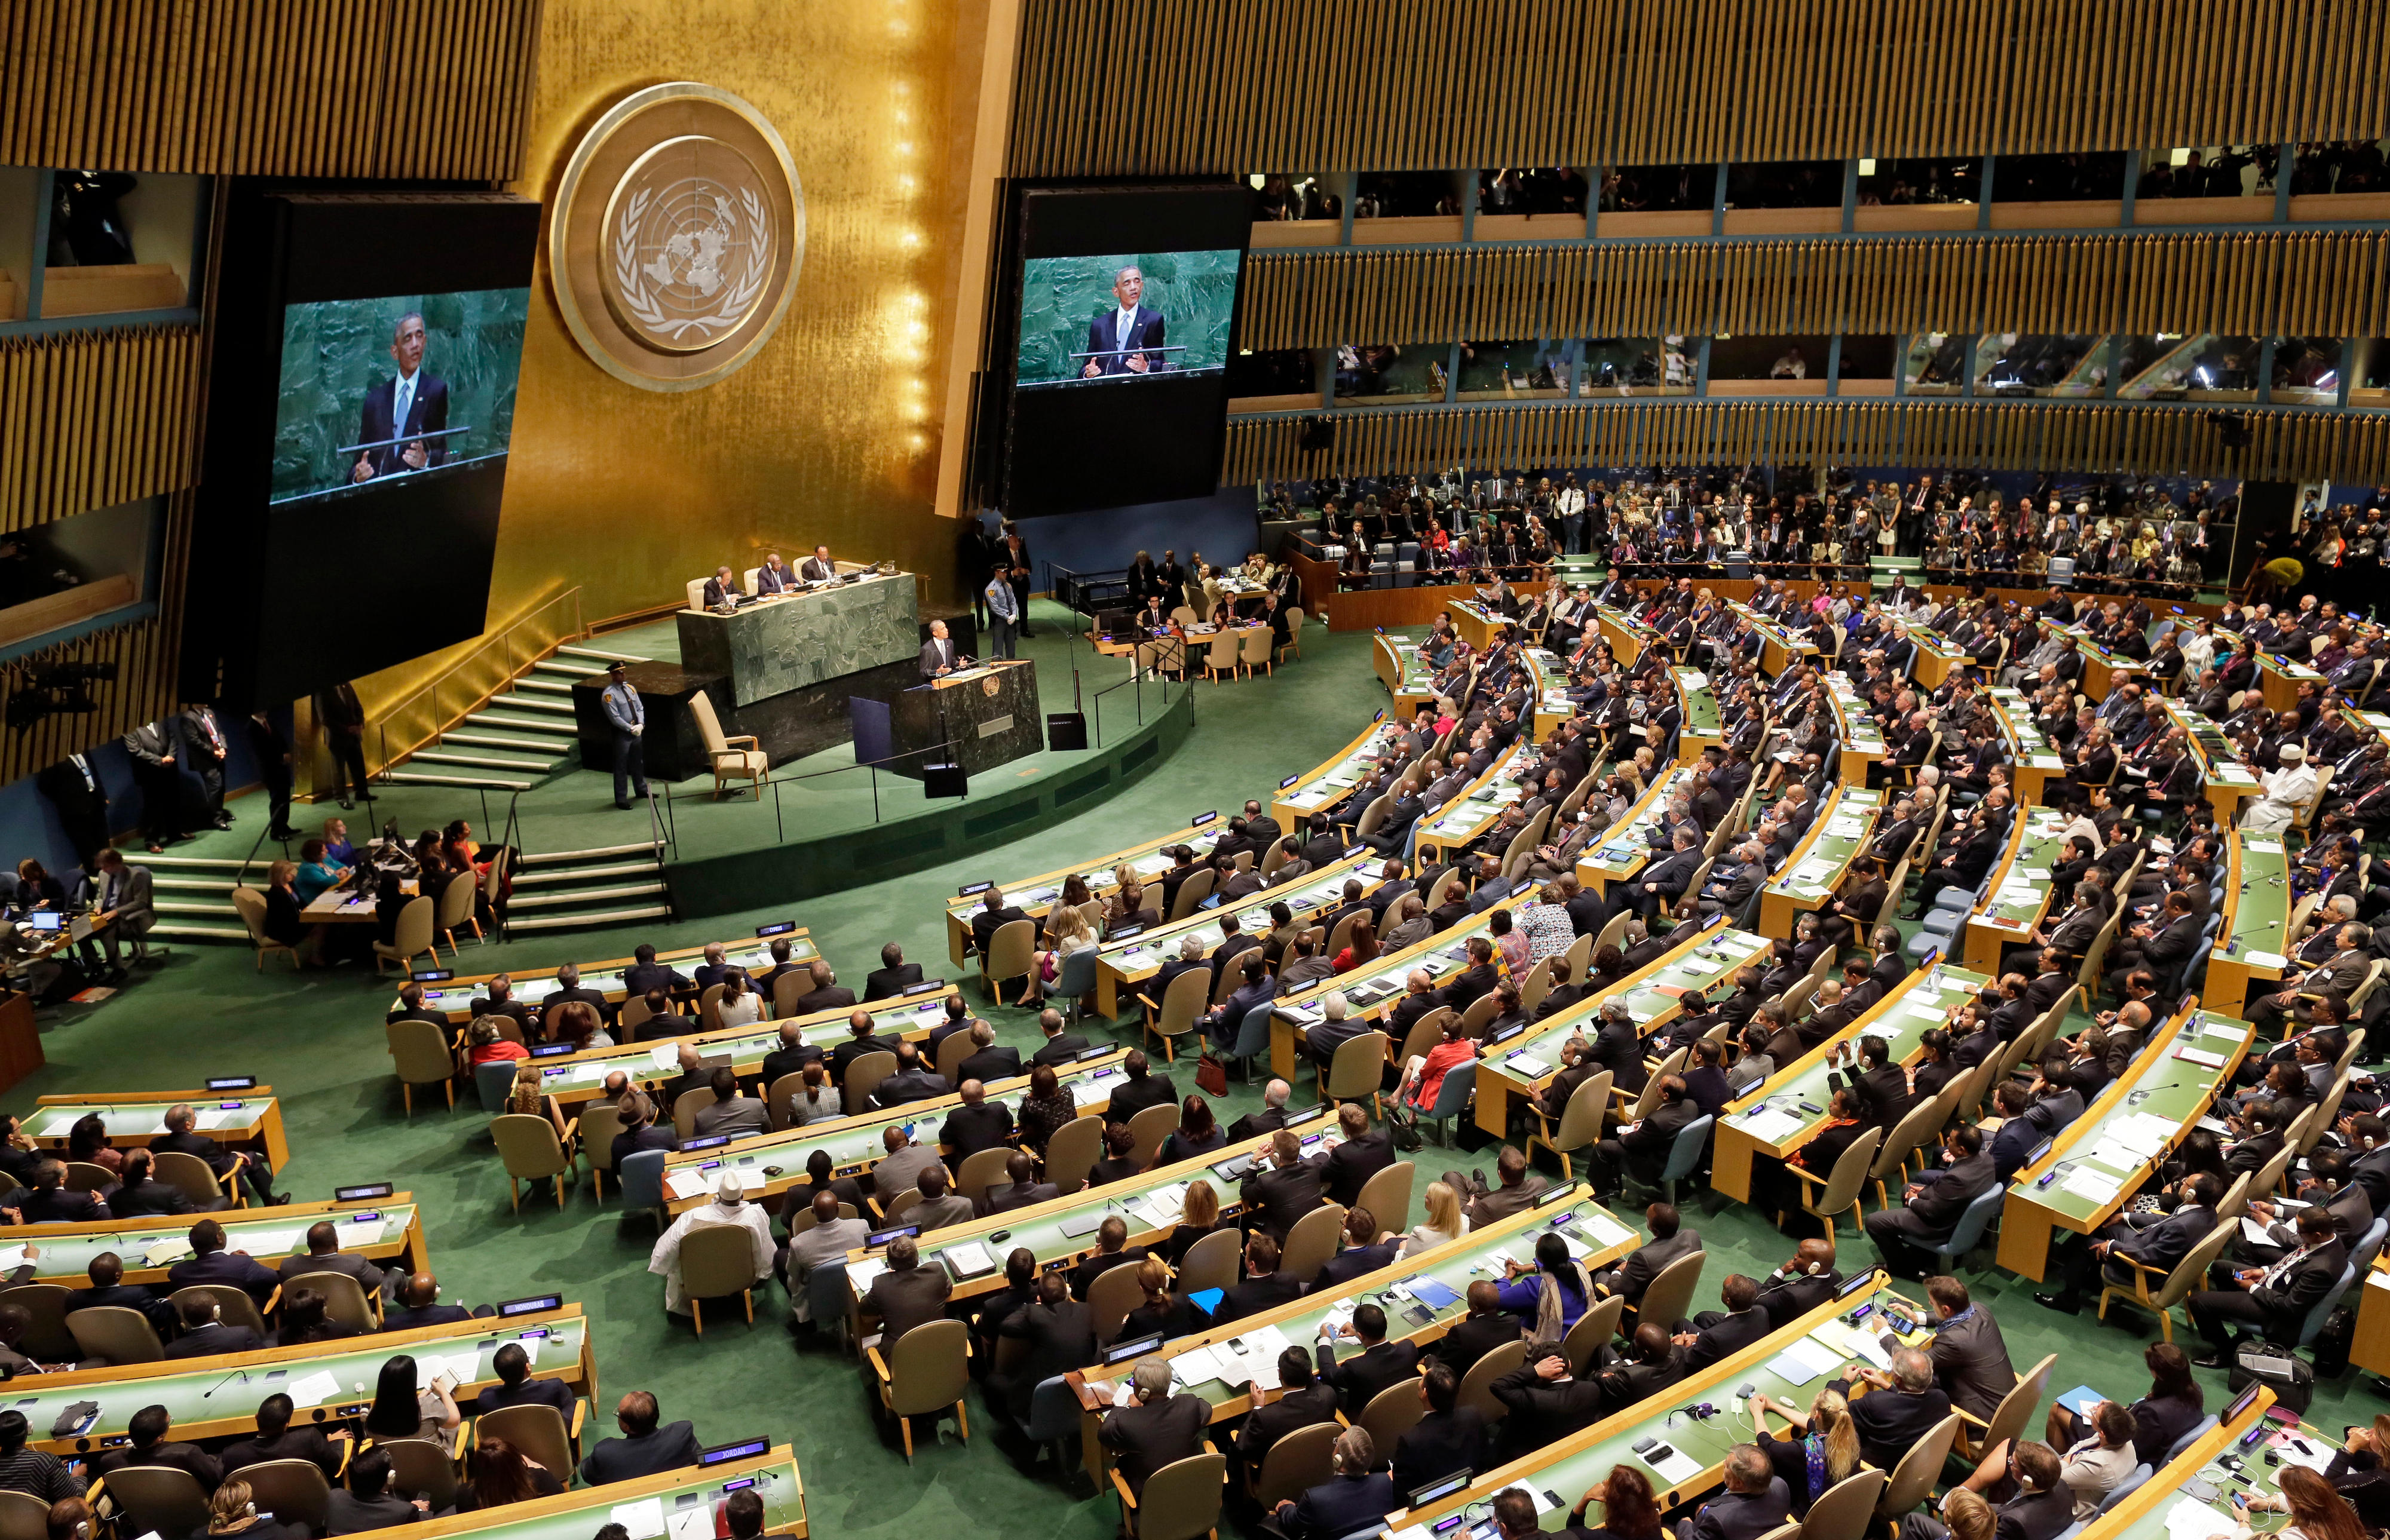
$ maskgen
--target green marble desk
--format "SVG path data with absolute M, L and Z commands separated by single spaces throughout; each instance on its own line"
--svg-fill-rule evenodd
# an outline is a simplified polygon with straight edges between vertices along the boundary
M 729 615 L 684 609 L 675 615 L 683 667 L 693 674 L 727 675 L 734 706 L 744 707 L 771 697 L 881 665 L 918 659 L 921 646 L 916 577 L 901 573 L 869 576 L 843 586 L 789 594 L 757 601 Z

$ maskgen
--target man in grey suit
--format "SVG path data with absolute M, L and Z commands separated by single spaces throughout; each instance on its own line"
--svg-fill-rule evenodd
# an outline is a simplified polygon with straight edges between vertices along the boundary
M 1547 1179 L 1531 1172 L 1523 1153 L 1506 1144 L 1497 1158 L 1497 1187 L 1486 1189 L 1480 1175 L 1473 1171 L 1469 1178 L 1456 1180 L 1457 1174 L 1446 1174 L 1445 1180 L 1460 1190 L 1474 1192 L 1466 1213 L 1471 1227 L 1478 1227 L 1527 1210 L 1548 1189 Z
M 1964 1283 L 1954 1277 L 1937 1276 L 1926 1281 L 1927 1297 L 1937 1328 L 1929 1351 L 1935 1379 L 1953 1406 L 1978 1419 L 1988 1422 L 2017 1379 L 1998 1327 L 1985 1306 L 1973 1303 Z
M 949 1178 L 942 1163 L 923 1168 L 918 1179 L 920 1200 L 901 1216 L 901 1223 L 919 1226 L 924 1233 L 953 1225 L 967 1223 L 978 1216 L 970 1200 L 949 1192 Z
M 714 1100 L 699 1110 L 693 1118 L 693 1128 L 697 1137 L 728 1135 L 734 1137 L 764 1133 L 769 1130 L 769 1114 L 765 1103 L 755 1097 L 740 1096 L 736 1071 L 726 1066 L 715 1069 L 709 1083 Z
M 920 674 L 926 681 L 944 677 L 964 666 L 962 656 L 950 638 L 948 628 L 944 621 L 932 621 L 931 625 L 931 640 L 923 644 L 919 658 Z
M 2308 1013 L 2298 998 L 2302 995 L 2331 995 L 2343 1001 L 2361 983 L 2372 961 L 2366 951 L 2371 932 L 2363 925 L 2345 926 L 2339 935 L 2339 951 L 2283 991 L 2259 997 L 2249 1005 L 2245 1018 L 2257 1026 L 2259 1042 L 2270 1043 L 2281 1036 L 2286 1017 L 2306 1021 Z
M 868 1232 L 867 1223 L 860 1218 L 840 1218 L 840 1203 L 835 1194 L 826 1188 L 816 1191 L 812 1202 L 813 1227 L 796 1235 L 790 1242 L 785 1264 L 785 1277 L 796 1320 L 811 1322 L 808 1279 L 813 1270 L 826 1262 L 837 1262 L 842 1265 L 849 1251 L 863 1246 Z
M 876 1278 L 859 1304 L 862 1315 L 880 1321 L 882 1354 L 913 1327 L 944 1318 L 951 1284 L 944 1266 L 920 1266 L 918 1245 L 911 1236 L 899 1236 L 889 1244 L 886 1256 L 889 1270 Z
M 894 1123 L 883 1131 L 884 1156 L 871 1170 L 875 1193 L 882 1204 L 908 1189 L 918 1187 L 919 1175 L 931 1165 L 943 1165 L 937 1149 L 910 1142 L 903 1125 Z
M 135 866 L 126 862 L 120 852 L 109 848 L 97 855 L 97 870 L 92 879 L 92 901 L 102 913 L 113 913 L 113 918 L 99 936 L 111 971 L 120 968 L 120 944 L 130 941 L 136 962 L 146 958 L 146 935 L 155 922 L 152 873 L 145 866 Z
M 285 1290 L 295 1279 L 308 1273 L 335 1272 L 353 1278 L 369 1297 L 382 1290 L 384 1271 L 365 1257 L 341 1252 L 337 1227 L 331 1221 L 319 1221 L 310 1226 L 305 1235 L 306 1252 L 282 1259 L 277 1269 Z
M 1660 1272 L 1676 1260 L 1703 1249 L 1699 1231 L 1681 1226 L 1680 1215 L 1673 1204 L 1656 1201 L 1646 1210 L 1646 1224 L 1651 1238 L 1628 1255 L 1620 1267 L 1596 1277 L 1595 1281 L 1607 1294 L 1623 1296 L 1630 1304 L 1639 1304 L 1642 1295 Z

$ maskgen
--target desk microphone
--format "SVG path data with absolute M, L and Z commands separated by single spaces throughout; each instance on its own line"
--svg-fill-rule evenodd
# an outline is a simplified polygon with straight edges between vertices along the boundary
M 238 1377 L 245 1385 L 251 1377 L 246 1369 L 232 1371 L 203 1393 L 203 1400 L 210 1398 L 227 1382 Z

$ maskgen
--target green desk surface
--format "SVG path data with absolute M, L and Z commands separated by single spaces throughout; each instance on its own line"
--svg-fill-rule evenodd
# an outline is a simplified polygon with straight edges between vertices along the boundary
M 2036 809 L 2012 858 L 1999 873 L 1988 899 L 1975 910 L 1975 917 L 2014 931 L 2018 940 L 2038 920 L 2049 899 L 2051 866 L 2063 858 L 2065 824 L 2061 815 L 2045 809 Z
M 2240 761 L 2236 749 L 2219 723 L 2201 713 L 2190 712 L 2174 701 L 2162 697 L 2153 696 L 2172 725 L 2184 731 L 2198 759 L 2205 778 L 2212 783 L 2254 789 L 2260 784 L 2257 775 Z
M 1766 957 L 1770 943 L 1767 938 L 1720 926 L 1703 934 L 1680 954 L 1651 964 L 1646 976 L 1629 976 L 1610 995 L 1586 999 L 1531 1026 L 1525 1033 L 1498 1045 L 1499 1051 L 1481 1054 L 1480 1068 L 1498 1071 L 1523 1083 L 1539 1086 L 1558 1071 L 1561 1049 L 1570 1035 L 1590 1025 L 1601 1006 L 1613 998 L 1623 1000 L 1639 1031 L 1665 1013 L 1672 1013 L 1683 993 L 1698 990 L 1714 998 L 1723 983 L 1745 963 Z
M 1867 714 L 1866 702 L 1858 698 L 1847 675 L 1837 670 L 1825 674 L 1838 724 L 1843 748 L 1867 756 L 1881 757 L 1885 751 L 1880 728 L 1872 717 Z
M 1041 1204 L 934 1232 L 919 1238 L 921 1265 L 935 1265 L 953 1249 L 976 1246 L 985 1251 L 995 1269 L 957 1282 L 1001 1281 L 1004 1260 L 1013 1249 L 1029 1248 L 1041 1266 L 1095 1250 L 1099 1226 L 1105 1216 L 1117 1211 L 1128 1226 L 1130 1244 L 1140 1244 L 1140 1238 L 1167 1233 L 1175 1225 L 1185 1189 L 1194 1179 L 1209 1180 L 1219 1192 L 1224 1214 L 1238 1206 L 1242 1167 L 1259 1146 L 1230 1148 Z M 1298 1132 L 1306 1156 L 1336 1147 L 1342 1136 L 1324 1104 L 1291 1114 L 1283 1127 Z M 881 1255 L 850 1252 L 849 1277 L 859 1299 L 886 1265 Z M 987 1238 L 996 1229 L 1009 1232 L 1002 1243 Z M 1240 1170 L 1236 1177 L 1221 1174 L 1223 1167 Z
M 44 1280 L 72 1277 L 71 1287 L 83 1288 L 90 1261 L 110 1251 L 122 1257 L 127 1273 L 170 1265 L 193 1254 L 187 1241 L 188 1223 L 154 1216 L 52 1233 L 46 1228 L 28 1236 L 37 1248 L 36 1277 Z M 284 1217 L 244 1220 L 237 1209 L 212 1215 L 225 1228 L 227 1251 L 247 1253 L 271 1268 L 282 1257 L 305 1251 L 305 1233 L 316 1221 L 330 1220 L 339 1230 L 339 1250 L 354 1253 L 402 1242 L 418 1212 L 414 1202 L 403 1202 L 328 1210 Z M 0 1272 L 22 1264 L 21 1248 L 0 1249 Z M 161 1248 L 154 1260 L 148 1260 L 152 1248 Z
M 22 1131 L 36 1140 L 65 1140 L 75 1123 L 88 1114 L 98 1113 L 110 1137 L 160 1136 L 165 1133 L 163 1115 L 174 1103 L 163 1100 L 117 1103 L 97 1100 L 87 1102 L 57 1102 L 39 1106 L 23 1119 Z M 189 1098 L 196 1116 L 195 1131 L 213 1136 L 238 1138 L 253 1129 L 269 1115 L 275 1100 L 271 1097 Z
M 2271 1420 L 2257 1445 L 2243 1449 L 2239 1441 L 2266 1414 L 2254 1404 L 2197 1442 L 2183 1457 L 2158 1469 L 2141 1491 L 2160 1494 L 2148 1508 L 2128 1497 L 2117 1514 L 2095 1518 L 2083 1530 L 2079 1540 L 2169 1540 L 2178 1533 L 2168 1518 L 2181 1508 L 2184 1532 L 2215 1534 L 2215 1529 L 2192 1529 L 2209 1522 L 2197 1509 L 2205 1508 L 2227 1534 L 2239 1521 L 2232 1501 L 2233 1494 L 2279 1495 L 2281 1472 L 2292 1463 L 2306 1463 L 2319 1472 L 2341 1442 L 2303 1420 L 2294 1430 Z M 2251 1516 L 2251 1528 L 2259 1534 L 2276 1534 L 2289 1522 L 2286 1514 L 2258 1511 Z M 2217 1461 L 2224 1454 L 2235 1455 L 2242 1461 L 2241 1480 Z M 2215 1495 L 2204 1501 L 2187 1487 L 2191 1480 L 2202 1481 Z M 2282 1463 L 2269 1466 L 2264 1455 L 2272 1448 Z
M 1239 1321 L 1232 1335 L 1246 1345 L 1241 1354 L 1220 1354 L 1217 1337 L 1209 1331 L 1171 1343 L 1175 1388 L 1201 1395 L 1215 1405 L 1245 1394 L 1254 1379 L 1275 1388 L 1277 1358 L 1286 1346 L 1312 1346 L 1324 1324 L 1345 1325 L 1363 1299 L 1375 1297 L 1387 1310 L 1392 1341 L 1441 1330 L 1468 1314 L 1465 1294 L 1478 1278 L 1504 1281 L 1506 1258 L 1532 1266 L 1536 1243 L 1545 1232 L 1557 1233 L 1569 1244 L 1572 1254 L 1595 1271 L 1608 1266 L 1642 1243 L 1638 1230 L 1598 1203 L 1582 1182 L 1561 1187 L 1535 1207 L 1416 1259 L 1399 1261 L 1387 1271 L 1328 1294 L 1310 1296 L 1264 1327 Z M 1457 1297 L 1438 1307 L 1412 1292 L 1414 1284 L 1430 1280 L 1441 1284 Z M 1124 1377 L 1131 1365 L 1125 1363 L 1088 1373 L 1091 1384 Z M 1348 1338 L 1339 1344 L 1341 1354 L 1359 1351 Z
M 1916 1056 L 1924 1032 L 1946 1025 L 1949 1011 L 1972 998 L 1985 982 L 1985 975 L 1941 965 L 1911 979 L 1906 986 L 1864 1014 L 1838 1038 L 1854 1042 L 1862 1035 L 1879 1035 L 1885 1040 L 1892 1062 L 1904 1062 Z M 1780 1149 L 1801 1140 L 1826 1117 L 1831 1089 L 1827 1077 L 1832 1068 L 1821 1054 L 1814 1054 L 1779 1072 L 1728 1108 L 1728 1115 L 1761 1143 Z M 1792 1126 L 1783 1126 L 1777 1114 L 1792 1119 Z M 1781 1130 L 1772 1135 L 1761 1131 L 1773 1123 Z
M 2146 1055 L 2120 1095 L 2104 1092 L 2087 1115 L 2066 1129 L 2057 1146 L 2020 1172 L 2009 1190 L 2056 1214 L 2083 1225 L 2115 1203 L 2116 1192 L 2089 1192 L 2068 1186 L 2071 1180 L 2104 1177 L 2125 1194 L 2134 1191 L 2209 1107 L 2223 1070 L 2179 1057 L 2185 1049 L 2221 1057 L 2229 1065 L 2248 1044 L 2255 1029 L 2248 1022 L 2203 1011 L 2178 1019 L 2176 1030 Z M 2044 1180 L 2062 1162 L 2072 1165 L 2071 1173 Z M 2134 1123 L 2152 1132 L 2136 1136 Z M 2154 1124 L 2167 1125 L 2161 1138 Z
M 1421 969 L 1438 982 L 1467 966 L 1467 942 L 1474 936 L 1491 936 L 1489 917 L 1482 916 L 1397 953 L 1381 954 L 1372 971 L 1357 977 L 1355 973 L 1332 976 L 1274 1000 L 1274 1016 L 1305 1028 L 1321 1023 L 1325 1014 L 1318 1002 L 1330 989 L 1344 992 L 1352 1015 L 1387 1010 L 1404 995 L 1409 972 Z
M 551 1097 L 597 1093 L 610 1072 L 623 1069 L 636 1084 L 675 1079 L 680 1072 L 676 1056 L 682 1041 L 696 1047 L 708 1063 L 725 1061 L 743 1074 L 755 1072 L 767 1056 L 780 1048 L 781 1022 L 765 1020 L 748 1027 L 527 1062 L 539 1067 L 541 1093 Z M 946 1020 L 944 984 L 926 994 L 872 1012 L 875 1035 L 893 1035 L 926 1031 Z M 804 1043 L 827 1049 L 847 1040 L 851 1034 L 847 1014 L 838 1013 L 801 1025 L 800 1037 Z
M 1513 779 L 1530 752 L 1524 733 L 1489 766 L 1485 774 L 1458 794 L 1430 821 L 1419 826 L 1419 840 L 1444 845 L 1465 843 L 1492 823 L 1502 809 L 1523 800 L 1523 789 Z
M 1388 741 L 1404 729 L 1390 722 L 1375 725 L 1347 754 L 1330 766 L 1302 778 L 1277 793 L 1276 801 L 1308 814 L 1343 801 L 1378 762 Z
M 1435 669 L 1423 656 L 1419 640 L 1381 633 L 1377 637 L 1377 646 L 1385 651 L 1394 665 L 1394 679 L 1392 693 L 1400 696 L 1429 696 Z
M 178 1370 L 173 1362 L 19 1379 L 6 1404 L 29 1418 L 35 1441 L 57 1452 L 71 1451 L 77 1438 L 96 1447 L 125 1433 L 131 1417 L 146 1405 L 160 1405 L 194 1437 L 213 1436 L 191 1426 L 231 1421 L 251 1428 L 258 1402 L 277 1392 L 291 1396 L 302 1423 L 320 1406 L 329 1418 L 366 1411 L 384 1362 L 400 1353 L 414 1356 L 420 1379 L 428 1379 L 434 1358 L 445 1366 L 458 1385 L 457 1398 L 469 1403 L 476 1386 L 497 1382 L 491 1357 L 501 1345 L 517 1341 L 534 1353 L 533 1374 L 550 1379 L 569 1367 L 577 1368 L 590 1328 L 585 1316 L 551 1314 L 506 1323 L 485 1318 L 431 1329 L 418 1340 L 396 1342 L 368 1335 L 302 1349 L 273 1349 L 198 1360 L 204 1367 Z M 62 1439 L 47 1436 L 63 1409 L 79 1401 L 96 1402 L 98 1409 L 87 1425 Z
M 2280 837 L 2242 836 L 2237 829 L 2229 837 L 2238 847 L 2239 882 L 2236 890 L 2227 892 L 2232 913 L 2224 938 L 2225 954 L 2253 968 L 2281 969 L 2288 965 L 2281 950 L 2293 899 L 2289 879 L 2290 860 Z
M 1467 1510 L 1472 1521 L 1488 1513 L 1493 1495 L 1514 1484 L 1530 1490 L 1541 1510 L 1551 1510 L 1546 1491 L 1557 1495 L 1563 1513 L 1615 1467 L 1625 1464 L 1645 1471 L 1664 1508 L 1697 1496 L 1715 1484 L 1726 1453 L 1754 1436 L 1738 1392 L 1746 1385 L 1778 1401 L 1803 1406 L 1849 1364 L 1838 1315 L 1887 1293 L 1884 1274 L 1860 1274 L 1860 1287 L 1844 1300 L 1828 1303 L 1644 1404 L 1604 1419 L 1568 1438 L 1489 1472 L 1450 1497 L 1392 1517 L 1393 1540 L 1431 1540 L 1433 1525 L 1446 1515 Z M 1648 1438 L 1660 1441 L 1652 1457 L 1670 1450 L 1698 1464 L 1698 1469 L 1664 1470 L 1633 1447 Z M 1804 1351 L 1832 1354 L 1835 1367 L 1818 1370 L 1788 1360 L 1787 1350 L 1806 1340 Z M 1677 1409 L 1703 1399 L 1721 1407 L 1721 1415 L 1698 1422 Z
M 1299 922 L 1340 906 L 1346 879 L 1360 879 L 1366 892 L 1382 885 L 1383 858 L 1366 855 L 1346 859 L 1312 873 L 1291 884 L 1266 889 L 1240 901 L 1235 913 L 1245 934 L 1266 936 L 1272 928 L 1269 910 L 1276 903 L 1286 902 Z M 1208 956 L 1225 938 L 1219 909 L 1199 909 L 1182 920 L 1148 928 L 1140 935 L 1101 946 L 1098 960 L 1124 975 L 1137 979 L 1156 972 L 1165 961 L 1177 956 L 1187 935 L 1200 938 Z
M 1217 841 L 1226 833 L 1226 817 L 1215 817 L 1203 828 L 1189 828 L 1165 834 L 1077 869 L 1094 897 L 1107 896 L 1118 889 L 1114 867 L 1128 865 L 1145 883 L 1173 869 L 1174 860 L 1159 853 L 1162 847 L 1186 844 L 1193 850 L 1198 863 L 1207 860 Z M 1009 905 L 1033 913 L 1041 911 L 1060 896 L 1062 879 L 1032 879 L 997 884 Z M 948 900 L 946 910 L 966 927 L 983 906 L 982 895 L 976 892 Z
M 1762 615 L 1741 602 L 1732 602 L 1728 608 L 1748 622 L 1755 632 L 1795 656 L 1806 656 L 1818 650 L 1813 644 L 1779 622 Z
M 2030 701 L 2015 688 L 1995 685 L 1985 691 L 1995 718 L 2018 762 L 2047 771 L 2062 770 L 2062 764 L 2036 724 Z
M 1621 632 L 1637 638 L 1642 648 L 1647 648 L 1661 644 L 1659 635 L 1625 611 L 1610 606 L 1597 605 L 1598 622 L 1606 622 Z
M 449 1534 L 469 1534 L 479 1540 L 585 1540 L 609 1521 L 623 1523 L 634 1533 L 658 1533 L 658 1540 L 707 1540 L 725 1528 L 720 1520 L 721 1504 L 733 1490 L 752 1489 L 763 1498 L 765 1534 L 803 1533 L 806 1522 L 801 1480 L 789 1446 L 781 1445 L 767 1456 L 705 1470 L 687 1469 L 624 1482 L 580 1488 L 554 1497 L 430 1521 L 418 1527 L 421 1534 L 443 1540 Z
M 1865 851 L 1873 819 L 1883 805 L 1885 793 L 1851 786 L 1840 786 L 1818 815 L 1801 859 L 1787 866 L 1769 884 L 1771 891 L 1821 902 L 1842 879 L 1853 859 Z
M 1607 880 L 1624 879 L 1638 870 L 1655 851 L 1646 834 L 1656 827 L 1669 797 L 1679 789 L 1689 789 L 1695 776 L 1692 768 L 1681 765 L 1657 780 L 1620 823 L 1604 831 L 1599 843 L 1580 857 L 1580 866 L 1599 873 Z
M 451 1012 L 469 1011 L 472 1003 L 489 998 L 487 980 L 466 984 L 427 985 L 424 991 L 423 1008 Z M 509 973 L 510 992 L 513 999 L 534 1006 L 560 986 L 553 970 L 532 973 Z M 768 951 L 768 942 L 758 941 L 749 944 L 743 943 L 728 953 L 726 960 L 753 973 L 762 973 L 777 965 Z M 610 969 L 602 971 L 585 969 L 581 975 L 581 987 L 596 990 L 617 1001 L 625 997 L 624 969 Z M 821 954 L 808 936 L 789 936 L 791 961 L 802 962 L 816 959 Z
M 1672 671 L 1677 688 L 1683 714 L 1683 731 L 1695 736 L 1713 738 L 1718 736 L 1719 723 L 1718 708 L 1709 675 L 1701 671 L 1676 666 Z
M 1523 649 L 1530 673 L 1538 713 L 1563 716 L 1574 714 L 1575 706 L 1567 694 L 1570 679 L 1563 658 L 1545 648 L 1538 647 Z
M 885 1153 L 884 1130 L 891 1125 L 910 1125 L 916 1142 L 936 1136 L 947 1117 L 959 1104 L 959 1097 L 945 1097 L 931 1103 L 917 1103 L 878 1113 L 828 1121 L 740 1139 L 718 1148 L 676 1153 L 666 1158 L 667 1183 L 685 1171 L 700 1174 L 697 1193 L 711 1193 L 713 1174 L 724 1167 L 751 1174 L 766 1165 L 778 1167 L 783 1174 L 773 1181 L 794 1186 L 816 1150 L 828 1151 L 839 1174 L 849 1174 L 877 1161 Z M 1123 1078 L 1119 1065 L 1127 1049 L 1106 1046 L 1092 1050 L 1085 1063 L 1058 1076 L 1058 1082 L 1084 1110 L 1104 1103 Z M 1031 1080 L 1027 1074 L 987 1086 L 986 1103 L 1009 1107 L 1017 1118 Z M 760 1176 L 747 1184 L 751 1194 L 765 1185 Z M 693 1195 L 675 1190 L 669 1195 L 677 1198 Z

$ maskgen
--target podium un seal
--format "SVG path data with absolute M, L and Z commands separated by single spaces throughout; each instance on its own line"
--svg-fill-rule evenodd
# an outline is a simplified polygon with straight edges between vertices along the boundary
M 624 383 L 657 391 L 685 391 L 708 386 L 743 366 L 768 341 L 789 309 L 803 254 L 806 219 L 801 186 L 786 146 L 769 122 L 746 101 L 705 83 L 678 81 L 636 91 L 605 111 L 580 139 L 566 164 L 552 207 L 548 236 L 552 289 L 569 331 L 594 362 Z

